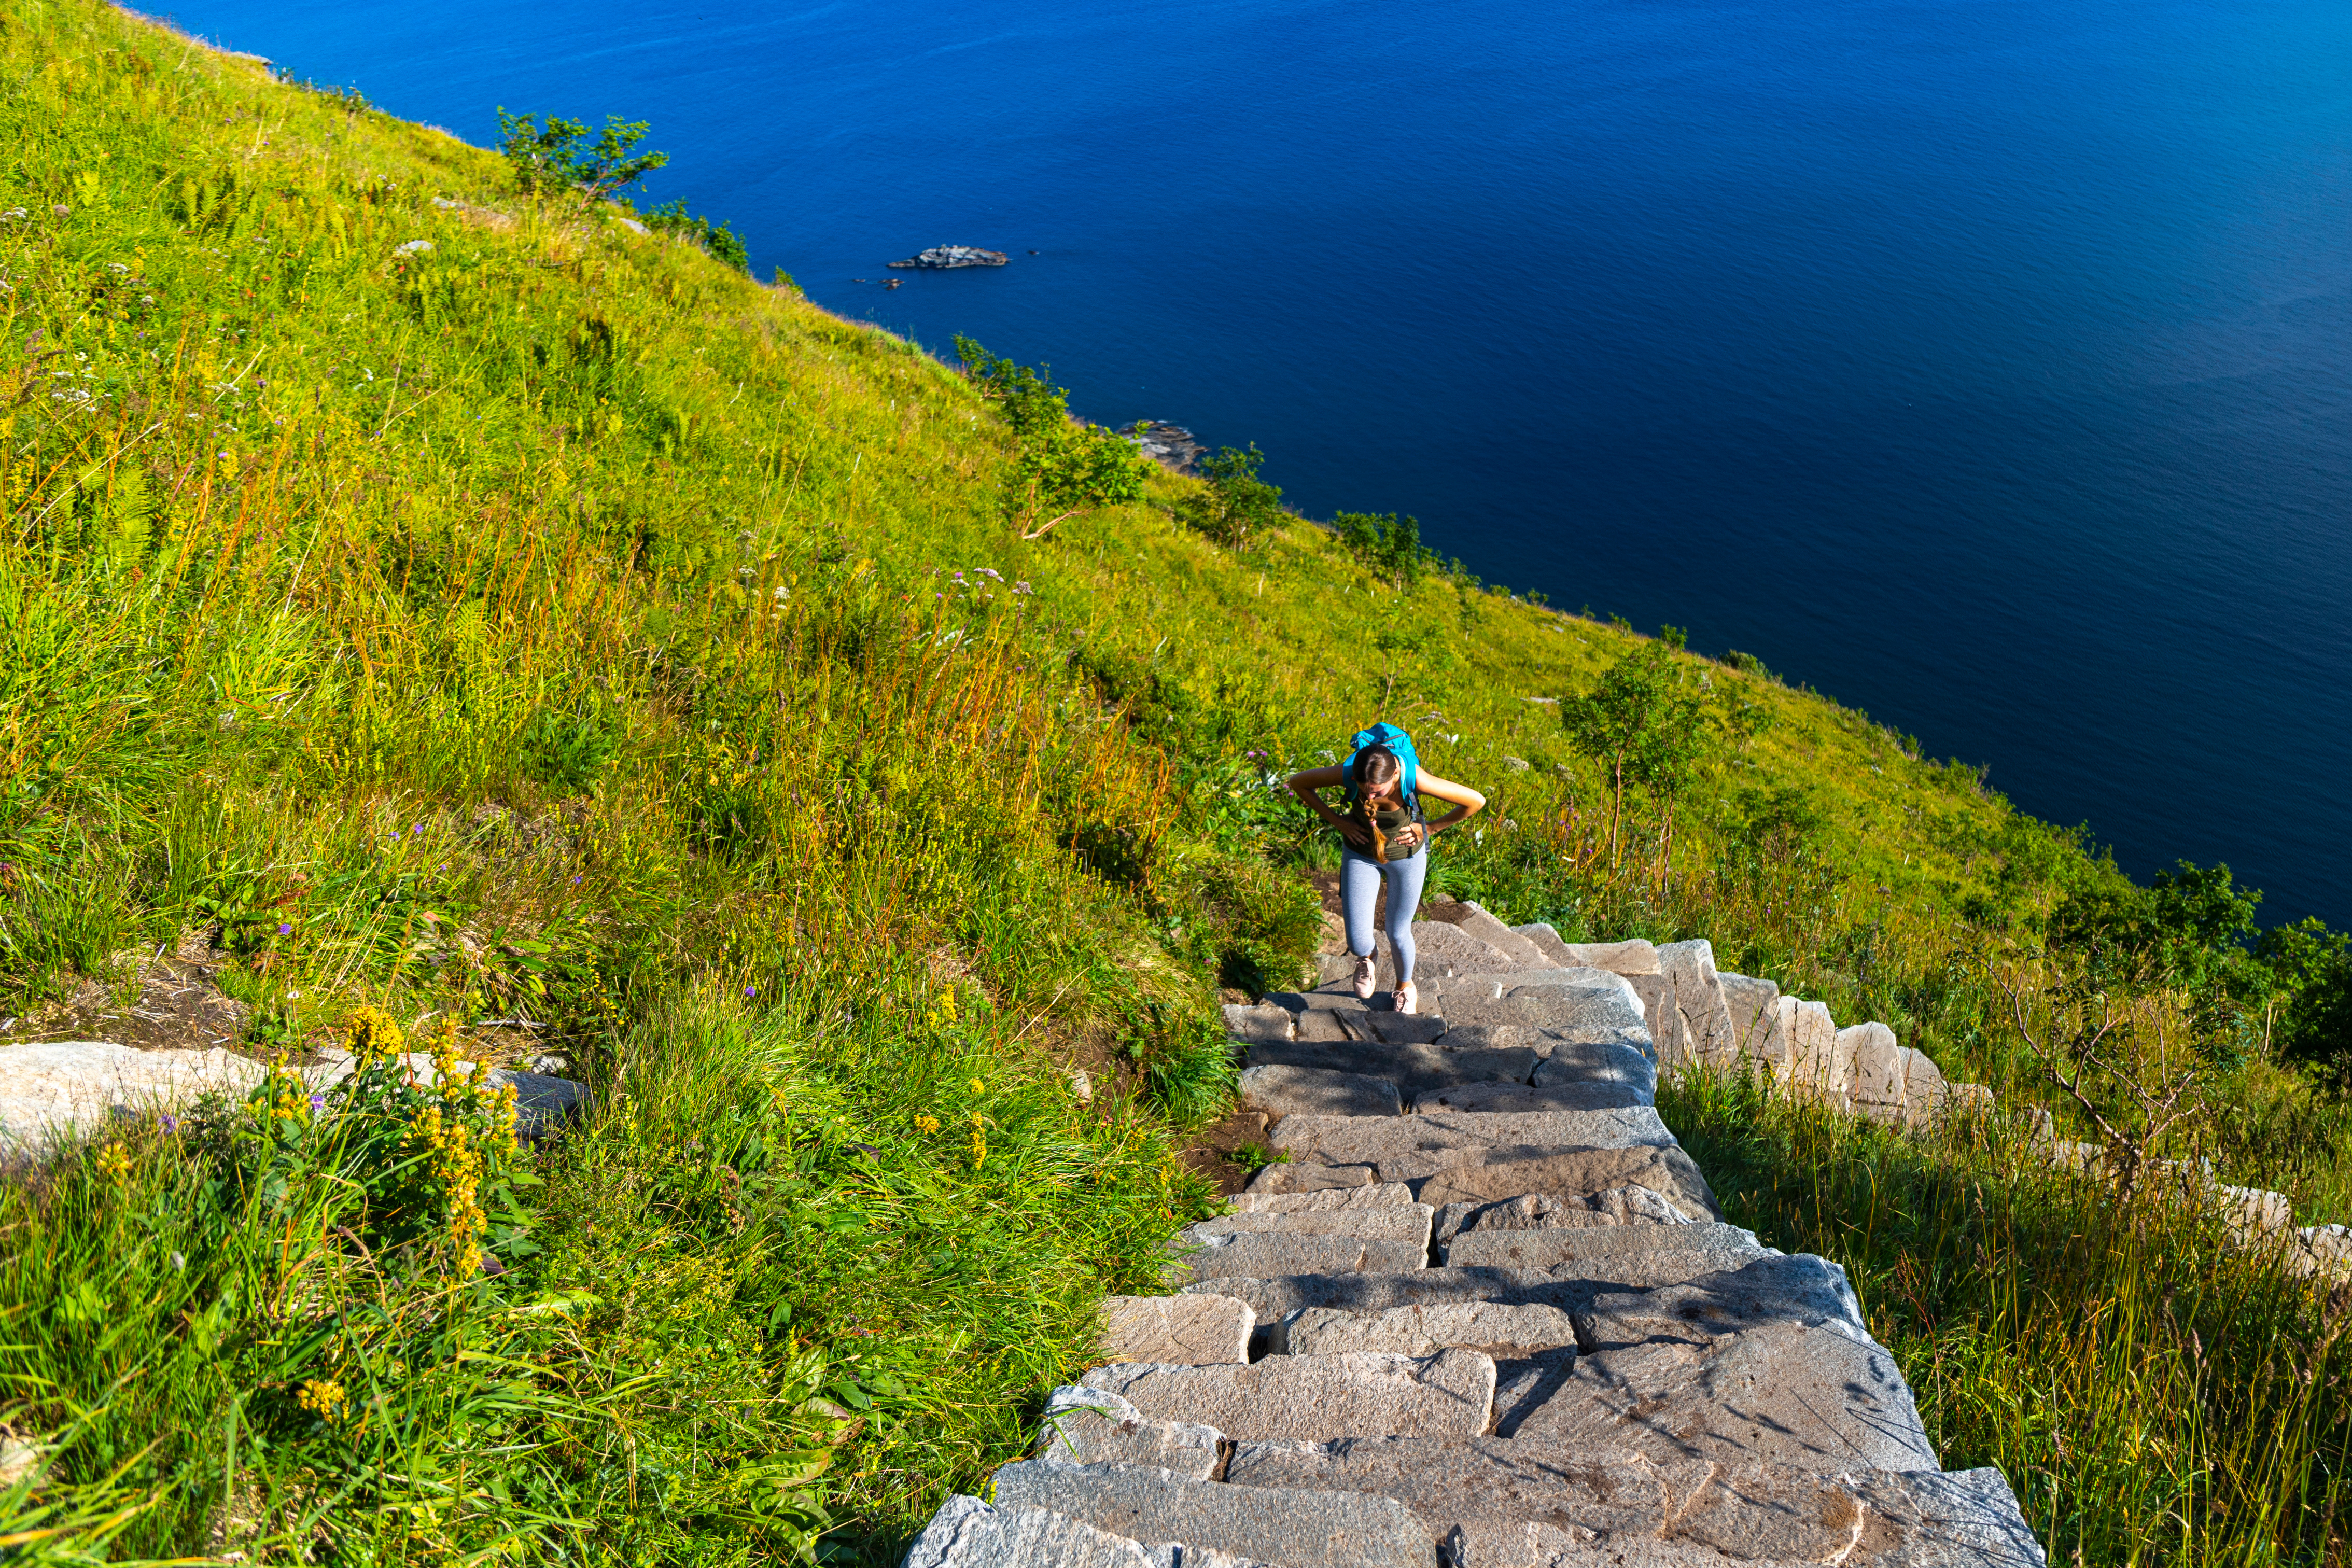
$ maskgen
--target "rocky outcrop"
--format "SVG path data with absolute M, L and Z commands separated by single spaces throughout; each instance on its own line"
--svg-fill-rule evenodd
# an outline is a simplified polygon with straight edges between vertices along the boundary
M 886 264 L 894 268 L 929 269 L 945 269 L 973 267 L 999 267 L 1006 265 L 1009 258 L 1005 253 L 971 247 L 949 245 L 930 247 L 913 257 Z

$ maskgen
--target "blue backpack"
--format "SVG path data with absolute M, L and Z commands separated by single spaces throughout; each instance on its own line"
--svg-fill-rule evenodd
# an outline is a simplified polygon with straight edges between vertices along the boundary
M 1351 751 L 1343 765 L 1349 777 L 1349 788 L 1352 796 L 1356 790 L 1355 765 L 1359 754 L 1371 746 L 1383 746 L 1396 756 L 1402 766 L 1402 793 L 1405 805 L 1417 813 L 1417 756 L 1410 734 L 1382 721 L 1356 733 L 1350 740 Z

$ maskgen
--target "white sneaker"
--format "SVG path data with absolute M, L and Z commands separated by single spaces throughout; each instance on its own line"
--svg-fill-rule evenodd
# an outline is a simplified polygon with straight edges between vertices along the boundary
M 1399 1014 L 1414 1015 L 1417 1009 L 1417 991 L 1412 982 L 1408 981 L 1394 991 L 1392 1001 L 1393 1008 Z
M 1354 994 L 1359 999 L 1369 1000 L 1376 988 L 1376 960 L 1371 954 L 1357 957 L 1352 986 Z

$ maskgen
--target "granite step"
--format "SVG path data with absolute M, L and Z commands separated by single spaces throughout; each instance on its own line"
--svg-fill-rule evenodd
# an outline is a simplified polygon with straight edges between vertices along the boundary
M 1236 1213 L 1286 1214 L 1411 1206 L 1415 1203 L 1409 1187 L 1402 1184 L 1384 1184 L 1338 1190 L 1292 1194 L 1266 1194 L 1245 1192 L 1229 1199 Z
M 1444 1161 L 1429 1153 L 1389 1157 L 1355 1167 L 1384 1179 L 1406 1182 L 1419 1200 L 1441 1210 L 1456 1204 L 1489 1204 L 1531 1194 L 1580 1199 L 1630 1185 L 1649 1188 L 1690 1218 L 1720 1219 L 1721 1213 L 1709 1186 L 1687 1154 L 1679 1148 L 1564 1149 L 1545 1145 L 1479 1145 L 1452 1152 Z
M 1362 1240 L 1398 1241 L 1426 1249 L 1434 1212 L 1428 1205 L 1411 1204 L 1368 1206 L 1310 1207 L 1289 1211 L 1234 1213 L 1194 1223 L 1179 1235 L 1201 1241 L 1216 1235 L 1299 1236 L 1350 1236 Z
M 1426 1267 L 1427 1241 L 1365 1237 L 1344 1233 L 1261 1233 L 1201 1232 L 1189 1228 L 1171 1242 L 1171 1251 L 1179 1253 L 1163 1276 L 1172 1287 L 1232 1278 L 1300 1273 L 1341 1276 L 1370 1270 L 1400 1271 Z
M 1432 1114 L 1444 1111 L 1498 1112 L 1581 1111 L 1635 1108 L 1654 1104 L 1654 1092 L 1622 1084 L 1601 1082 L 1557 1082 L 1546 1087 L 1495 1083 L 1473 1084 L 1425 1091 L 1414 1096 L 1410 1109 L 1413 1114 Z
M 1540 1268 L 1556 1272 L 1565 1266 L 1592 1266 L 1668 1254 L 1689 1254 L 1692 1277 L 1734 1270 L 1769 1254 L 1752 1232 L 1728 1225 L 1704 1224 L 1619 1226 L 1593 1227 L 1475 1228 L 1458 1234 L 1444 1244 L 1444 1263 L 1449 1267 Z
M 1202 1364 L 1246 1363 L 1255 1317 L 1246 1304 L 1235 1299 L 1202 1293 L 1155 1297 L 1108 1296 L 1099 1315 L 1098 1352 L 1106 1362 L 1147 1362 Z
M 1034 1508 L 995 1508 L 975 1497 L 951 1496 L 936 1513 L 902 1560 L 901 1568 L 1165 1568 L 1186 1560 L 1181 1549 L 1171 1544 L 1160 1552 L 1056 1511 Z
M 1243 1367 L 1127 1363 L 1096 1368 L 1082 1375 L 1082 1387 L 1116 1394 L 1144 1418 L 1208 1425 L 1233 1440 L 1327 1440 L 1342 1436 L 1405 1434 L 1475 1436 L 1485 1431 L 1490 1420 L 1496 1379 L 1495 1361 L 1475 1350 L 1448 1348 L 1420 1356 L 1372 1352 L 1273 1356 Z
M 1461 1158 L 1433 1158 L 1491 1149 L 1534 1146 L 1559 1150 L 1675 1146 L 1653 1107 L 1634 1107 L 1601 1110 L 1512 1113 L 1444 1112 L 1394 1118 L 1351 1118 L 1303 1115 L 1288 1117 L 1270 1132 L 1269 1143 L 1298 1161 L 1415 1167 L 1424 1175 L 1464 1163 Z M 1412 1180 L 1401 1173 L 1382 1180 Z
M 1390 1118 L 1403 1113 L 1399 1088 L 1393 1081 L 1360 1072 L 1287 1065 L 1265 1064 L 1247 1067 L 1239 1077 L 1240 1103 L 1246 1109 L 1261 1111 L 1276 1121 L 1295 1113 Z
M 1252 1047 L 1247 1056 L 1247 1071 L 1262 1066 L 1281 1066 L 1305 1070 L 1361 1074 L 1391 1083 L 1409 1098 L 1433 1090 L 1481 1082 L 1526 1084 L 1540 1064 L 1540 1055 L 1532 1047 L 1454 1049 L 1439 1043 L 1332 1042 L 1297 1040 Z
M 1367 1352 L 1423 1356 L 1449 1347 L 1472 1348 L 1500 1361 L 1575 1345 L 1574 1319 L 1556 1307 L 1481 1301 L 1400 1308 L 1367 1313 L 1310 1307 L 1286 1314 L 1270 1327 L 1269 1354 L 1328 1355 Z
M 1887 1568 L 2015 1568 L 2042 1563 L 2041 1551 L 1999 1470 L 1947 1473 L 1849 1467 L 1833 1473 L 1769 1463 L 1638 1462 L 1603 1455 L 1568 1463 L 1502 1437 L 1427 1438 L 1408 1436 L 1330 1444 L 1239 1444 L 1227 1465 L 1229 1483 L 1303 1490 L 1328 1489 L 1391 1498 L 1411 1508 L 1451 1562 L 1473 1545 L 1481 1563 L 1608 1563 L 1722 1565 L 1727 1561 L 1798 1563 L 1848 1563 Z M 1558 1558 L 1511 1553 L 1530 1544 L 1524 1525 L 1548 1526 Z
M 1140 1466 L 1163 1469 L 1192 1480 L 1210 1480 L 1219 1465 L 1224 1436 L 1213 1427 L 1201 1423 L 1151 1418 L 1117 1394 L 1108 1390 L 1069 1385 L 1052 1389 L 1047 1397 L 1041 1436 L 1030 1457 L 1058 1463 Z
M 1072 1466 L 1031 1460 L 1002 1466 L 993 1479 L 998 1510 L 1037 1510 L 1055 1513 L 1129 1542 L 1172 1542 L 1285 1568 L 1433 1568 L 1435 1554 L 1421 1522 L 1405 1506 L 1392 1500 L 1330 1489 L 1298 1490 L 1190 1480 L 1160 1471 L 1108 1465 Z M 1037 1558 L 1035 1563 L 1062 1568 L 1061 1559 Z M 1179 1555 L 1177 1568 L 1187 1568 L 1191 1560 Z
M 1685 1224 L 1697 1219 L 1647 1187 L 1630 1185 L 1570 1196 L 1530 1193 L 1497 1202 L 1476 1201 L 1449 1204 L 1435 1212 L 1432 1239 L 1438 1244 L 1447 1243 L 1465 1231 L 1533 1230 Z M 1410 1194 L 1411 1187 L 1396 1183 L 1396 1189 Z
M 1495 1434 L 1515 1439 L 1524 1452 L 1568 1460 L 1607 1451 L 1664 1463 L 1691 1459 L 1729 1464 L 1766 1461 L 1818 1469 L 1933 1470 L 1938 1467 L 1909 1390 L 1886 1350 L 1850 1331 L 1781 1321 L 1728 1335 L 1703 1346 L 1682 1340 L 1580 1352 L 1557 1385 L 1496 1400 Z

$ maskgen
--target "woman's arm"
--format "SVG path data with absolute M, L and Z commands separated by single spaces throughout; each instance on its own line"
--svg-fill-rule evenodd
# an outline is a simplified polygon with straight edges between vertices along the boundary
M 1301 771 L 1286 781 L 1298 798 L 1327 823 L 1339 830 L 1349 841 L 1361 847 L 1368 847 L 1370 841 L 1370 830 L 1367 825 L 1333 809 L 1320 798 L 1320 790 L 1346 784 L 1346 770 L 1339 765 Z
M 1457 825 L 1484 808 L 1486 803 L 1485 796 L 1474 789 L 1436 775 L 1425 769 L 1419 770 L 1416 784 L 1417 793 L 1450 803 L 1454 809 L 1427 823 L 1431 833 Z

